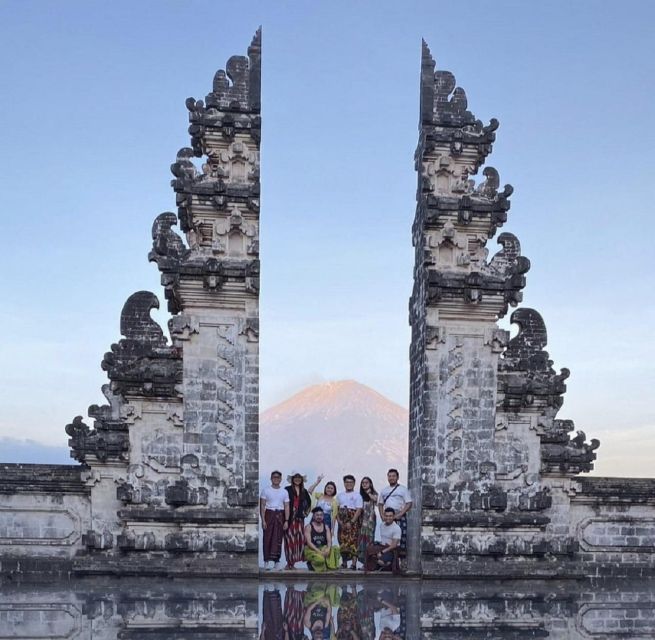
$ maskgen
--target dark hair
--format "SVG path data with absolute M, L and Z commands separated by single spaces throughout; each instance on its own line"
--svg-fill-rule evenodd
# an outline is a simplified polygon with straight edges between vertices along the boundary
M 391 513 L 395 515 L 395 510 L 393 508 L 389 507 L 388 507 L 384 509 L 384 513 Z
M 329 481 L 325 484 L 323 492 L 325 496 L 326 490 L 328 486 L 332 486 L 334 491 L 334 493 L 332 497 L 336 497 L 337 493 L 338 493 L 337 488 L 335 482 L 331 481 Z
M 324 511 L 322 507 L 318 506 L 312 509 L 312 514 L 319 512 L 324 513 Z
M 387 474 L 391 473 L 395 473 L 398 477 L 400 475 L 397 469 L 393 468 L 392 468 L 388 470 Z
M 298 494 L 300 497 L 306 491 L 304 485 L 304 479 L 301 473 L 295 473 L 290 479 L 290 483 L 287 488 L 295 492 L 295 487 L 298 486 L 299 489 Z M 294 485 L 294 479 L 299 477 L 301 481 L 299 485 Z
M 355 478 L 352 474 L 348 474 L 344 476 L 343 475 L 343 480 L 344 484 L 347 480 L 353 480 L 351 481 L 355 482 Z
M 364 476 L 360 482 L 360 488 L 359 492 L 364 502 L 369 502 L 371 499 L 369 493 L 363 489 L 362 484 L 364 480 L 368 480 L 370 485 L 370 492 L 376 493 L 373 483 L 370 477 Z
M 276 470 L 275 470 L 271 472 L 270 476 L 271 478 L 276 475 L 280 475 L 278 476 L 282 477 L 282 473 L 280 471 Z

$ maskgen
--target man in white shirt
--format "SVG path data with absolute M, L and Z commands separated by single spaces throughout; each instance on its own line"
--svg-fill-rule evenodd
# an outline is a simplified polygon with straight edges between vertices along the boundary
M 288 525 L 290 511 L 288 492 L 280 486 L 282 478 L 281 472 L 276 470 L 271 473 L 271 486 L 263 487 L 260 496 L 260 514 L 263 532 L 263 555 L 266 569 L 270 570 L 280 561 L 284 531 Z
M 394 551 L 400 544 L 402 533 L 401 528 L 395 521 L 395 513 L 392 508 L 386 507 L 383 512 L 383 521 L 380 525 L 379 530 L 379 542 L 376 543 L 379 548 L 377 552 L 377 563 L 379 568 L 391 568 L 394 557 Z
M 406 514 L 412 508 L 412 500 L 409 490 L 404 486 L 399 483 L 399 473 L 397 469 L 389 469 L 387 476 L 389 485 L 382 490 L 379 495 L 378 504 L 380 515 L 383 521 L 385 517 L 384 512 L 386 508 L 390 508 L 394 510 L 394 519 L 401 529 L 402 534 L 399 551 L 399 557 L 404 558 L 406 554 L 407 520 Z
M 363 499 L 359 492 L 354 491 L 356 481 L 353 475 L 347 474 L 343 479 L 345 490 L 337 495 L 338 510 L 337 517 L 339 525 L 338 538 L 342 559 L 342 567 L 346 568 L 349 560 L 353 561 L 351 569 L 357 569 L 357 557 L 360 531 L 361 527 L 361 516 L 363 508 Z

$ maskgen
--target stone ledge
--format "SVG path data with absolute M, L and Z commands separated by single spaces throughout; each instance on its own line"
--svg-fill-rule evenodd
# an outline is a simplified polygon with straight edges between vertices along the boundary
M 550 633 L 541 626 L 535 623 L 532 627 L 518 629 L 507 624 L 500 624 L 486 625 L 482 628 L 477 628 L 463 624 L 450 623 L 452 624 L 438 624 L 437 626 L 423 627 L 421 631 L 421 637 L 425 640 L 446 640 L 464 637 L 463 633 L 468 640 L 486 640 L 491 637 L 507 640 L 524 640 L 550 637 Z
M 581 491 L 572 497 L 572 502 L 580 504 L 581 503 L 609 505 L 616 504 L 631 505 L 642 504 L 655 505 L 655 479 L 649 478 L 623 478 L 601 477 L 588 477 L 576 479 Z
M 528 557 L 524 560 L 503 558 L 496 559 L 465 556 L 450 556 L 446 558 L 441 557 L 430 562 L 424 557 L 422 565 L 422 580 L 443 578 L 456 579 L 484 578 L 493 577 L 507 579 L 520 579 L 535 580 L 562 577 L 572 579 L 584 577 L 585 573 L 582 567 L 574 561 L 562 561 L 550 558 L 540 558 Z
M 145 577 L 164 576 L 187 577 L 259 578 L 259 570 L 256 553 L 210 554 L 186 554 L 179 556 L 166 553 L 146 553 L 140 554 L 129 554 L 119 557 L 97 557 L 79 556 L 73 561 L 72 574 L 76 576 L 132 576 Z
M 73 564 L 71 559 L 65 558 L 39 557 L 11 557 L 0 557 L 0 585 L 25 581 L 31 583 L 38 583 L 55 578 L 60 579 L 70 578 Z
M 490 513 L 461 513 L 439 512 L 424 510 L 422 517 L 422 524 L 436 528 L 450 529 L 457 528 L 495 528 L 505 529 L 510 528 L 533 527 L 543 528 L 551 521 L 547 516 L 524 513 L 508 513 L 504 514 Z
M 90 488 L 83 483 L 81 475 L 87 468 L 83 465 L 60 465 L 9 463 L 2 463 L 0 467 L 0 493 L 4 494 L 25 493 L 45 493 L 49 494 L 58 493 L 79 494 L 90 495 Z
M 204 507 L 200 510 L 145 508 L 132 507 L 119 510 L 118 517 L 129 522 L 156 522 L 164 524 L 201 524 L 205 525 L 220 524 L 258 524 L 258 513 L 253 509 L 230 508 L 222 509 Z

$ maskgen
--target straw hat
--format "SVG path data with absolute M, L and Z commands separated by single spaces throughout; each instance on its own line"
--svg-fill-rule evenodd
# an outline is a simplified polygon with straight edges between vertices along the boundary
M 307 477 L 298 471 L 294 470 L 291 474 L 287 476 L 287 483 L 292 484 L 293 479 L 295 476 L 299 476 L 303 479 L 303 484 L 307 482 Z

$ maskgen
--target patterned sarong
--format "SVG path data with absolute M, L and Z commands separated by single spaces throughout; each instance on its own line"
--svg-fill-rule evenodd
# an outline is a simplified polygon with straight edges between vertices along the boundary
M 405 513 L 397 522 L 401 529 L 401 539 L 399 547 L 398 556 L 401 558 L 405 558 L 407 554 L 407 516 Z
M 284 621 L 286 624 L 286 628 L 291 638 L 304 638 L 304 627 L 303 623 L 304 607 L 304 599 L 305 591 L 299 591 L 292 587 L 288 587 L 286 592 L 284 602 Z
M 293 565 L 303 560 L 304 540 L 304 531 L 303 520 L 297 519 L 292 519 L 287 529 L 284 533 L 284 547 L 287 565 Z
M 337 626 L 338 628 L 336 636 L 338 640 L 350 640 L 353 638 L 362 638 L 361 624 L 356 595 L 349 592 L 344 592 L 341 597 L 341 602 L 337 614 Z
M 366 559 L 366 551 L 369 545 L 373 544 L 376 526 L 376 502 L 372 500 L 368 502 L 364 502 L 364 506 L 361 518 L 361 526 L 358 541 L 358 558 L 360 562 L 365 563 Z
M 267 510 L 265 512 L 265 518 L 266 528 L 263 532 L 263 556 L 264 562 L 271 561 L 278 562 L 281 556 L 282 544 L 284 532 L 283 526 L 284 522 L 284 511 Z
M 357 558 L 359 540 L 361 525 L 361 517 L 355 521 L 353 519 L 357 510 L 348 508 L 344 506 L 339 508 L 338 523 L 339 521 L 338 538 L 341 554 L 344 561 Z
M 328 570 L 334 570 L 339 567 L 340 559 L 340 551 L 339 547 L 332 546 L 327 557 L 306 546 L 304 550 L 304 555 L 305 559 L 315 572 L 324 572 Z M 321 550 L 323 547 L 319 547 Z

